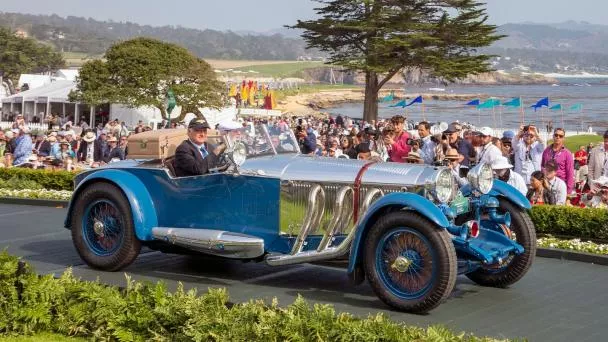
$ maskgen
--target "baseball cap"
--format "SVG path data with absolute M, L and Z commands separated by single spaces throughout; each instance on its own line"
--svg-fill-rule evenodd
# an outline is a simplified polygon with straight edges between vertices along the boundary
M 476 132 L 483 136 L 493 136 L 493 130 L 489 127 L 483 127 L 479 129 Z
M 504 132 L 503 133 L 503 138 L 508 139 L 513 139 L 515 135 L 513 131 L 506 131 Z
M 454 133 L 459 132 L 460 129 L 459 128 L 456 124 L 452 123 L 453 124 L 449 124 L 448 127 L 443 133 Z
M 208 123 L 205 120 L 201 119 L 194 119 L 192 120 L 191 120 L 188 126 L 189 129 L 200 130 L 205 129 L 209 129 L 210 127 Z

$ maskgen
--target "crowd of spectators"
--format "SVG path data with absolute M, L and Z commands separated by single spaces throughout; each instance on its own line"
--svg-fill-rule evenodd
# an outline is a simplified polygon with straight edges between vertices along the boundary
M 335 118 L 321 119 L 312 117 L 298 118 L 286 118 L 268 122 L 272 126 L 291 126 L 297 136 L 302 153 L 326 157 L 370 160 L 380 162 L 408 163 L 446 166 L 452 169 L 456 181 L 461 185 L 467 183 L 466 174 L 468 169 L 479 163 L 492 165 L 495 177 L 513 186 L 529 199 L 532 204 L 566 205 L 604 207 L 608 205 L 608 188 L 608 130 L 604 135 L 604 143 L 597 146 L 582 146 L 574 154 L 565 147 L 566 131 L 562 128 L 553 129 L 553 139 L 548 146 L 541 139 L 538 128 L 533 125 L 522 125 L 517 132 L 505 131 L 498 137 L 490 127 L 473 128 L 469 125 L 453 122 L 441 131 L 438 123 L 421 122 L 413 123 L 407 121 L 405 117 L 398 115 L 393 118 L 369 122 L 358 121 L 339 115 Z
M 18 167 L 63 169 L 70 170 L 79 168 L 96 167 L 117 160 L 124 160 L 128 154 L 127 139 L 132 132 L 139 132 L 152 129 L 146 126 L 140 121 L 133 131 L 128 129 L 124 123 L 114 119 L 104 124 L 100 123 L 95 127 L 89 127 L 83 116 L 76 126 L 69 119 L 60 126 L 61 122 L 56 115 L 49 115 L 48 120 L 49 126 L 48 130 L 41 132 L 32 132 L 21 114 L 17 114 L 14 118 L 12 128 L 6 131 L 0 130 L 0 167 Z

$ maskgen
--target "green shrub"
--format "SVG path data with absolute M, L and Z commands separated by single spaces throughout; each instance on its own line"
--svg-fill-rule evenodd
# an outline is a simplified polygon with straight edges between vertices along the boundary
M 54 190 L 73 190 L 73 180 L 76 173 L 65 171 L 54 171 L 40 170 L 21 168 L 0 168 L 0 181 L 11 181 L 18 184 L 19 180 L 30 182 L 35 182 L 33 183 L 26 183 L 23 185 L 31 185 L 35 183 L 39 185 L 39 188 Z M 23 189 L 26 187 L 22 187 L 18 189 Z
M 530 215 L 535 225 L 537 233 L 567 236 L 585 239 L 608 240 L 608 210 L 604 209 L 582 208 L 562 206 L 534 206 L 530 212 Z
M 3 252 L 0 256 L 0 335 L 8 336 L 44 332 L 52 332 L 72 336 L 92 338 L 96 340 L 141 341 L 155 340 L 160 341 L 393 341 L 471 341 L 487 340 L 463 334 L 456 335 L 442 327 L 418 328 L 392 322 L 384 315 L 371 316 L 366 319 L 359 319 L 347 314 L 337 314 L 331 306 L 318 304 L 311 307 L 301 297 L 286 308 L 280 308 L 276 300 L 269 306 L 260 301 L 231 305 L 225 289 L 210 289 L 208 293 L 199 296 L 196 290 L 186 291 L 180 283 L 176 292 L 170 293 L 162 283 L 144 284 L 132 281 L 127 275 L 127 285 L 125 289 L 103 285 L 97 282 L 85 282 L 75 278 L 69 269 L 58 279 L 50 275 L 39 276 L 26 264 L 20 274 L 18 260 Z

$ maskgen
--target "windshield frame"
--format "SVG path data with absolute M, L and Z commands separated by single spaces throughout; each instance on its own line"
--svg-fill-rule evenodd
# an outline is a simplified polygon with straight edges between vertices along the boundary
M 301 154 L 295 135 L 291 129 L 285 131 L 278 135 L 271 134 L 266 124 L 261 124 L 255 125 L 251 122 L 248 126 L 240 127 L 242 128 L 221 130 L 221 135 L 230 149 L 234 148 L 236 142 L 243 142 L 247 147 L 247 158 L 253 158 L 270 155 L 291 154 Z M 265 143 L 270 147 L 260 153 L 250 153 L 250 151 L 252 144 L 246 142 L 245 139 L 236 139 L 230 134 L 238 130 L 242 136 L 255 141 L 260 138 L 263 138 Z M 289 142 L 292 146 L 294 150 L 286 152 L 278 149 L 273 142 L 273 137 L 280 140 L 282 134 L 287 134 L 283 138 L 283 140 L 290 140 Z

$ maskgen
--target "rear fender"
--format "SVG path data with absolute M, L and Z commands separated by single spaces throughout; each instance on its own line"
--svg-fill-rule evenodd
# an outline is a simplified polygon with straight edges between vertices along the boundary
M 64 224 L 66 228 L 71 229 L 72 210 L 81 192 L 88 186 L 97 182 L 105 182 L 110 183 L 120 188 L 130 203 L 133 221 L 137 238 L 143 241 L 149 241 L 154 239 L 152 235 L 152 228 L 158 226 L 158 222 L 155 207 L 151 197 L 145 185 L 134 175 L 126 171 L 114 169 L 107 169 L 94 172 L 84 178 L 79 184 L 75 190 L 68 207 L 68 214 Z
M 447 229 L 451 224 L 444 214 L 434 203 L 419 195 L 411 193 L 391 193 L 384 196 L 380 199 L 372 204 L 356 227 L 357 231 L 351 247 L 351 252 L 349 258 L 349 262 L 348 273 L 352 273 L 360 262 L 362 252 L 366 235 L 369 230 L 375 223 L 380 216 L 392 210 L 399 210 L 406 209 L 414 211 L 418 213 L 441 228 Z

